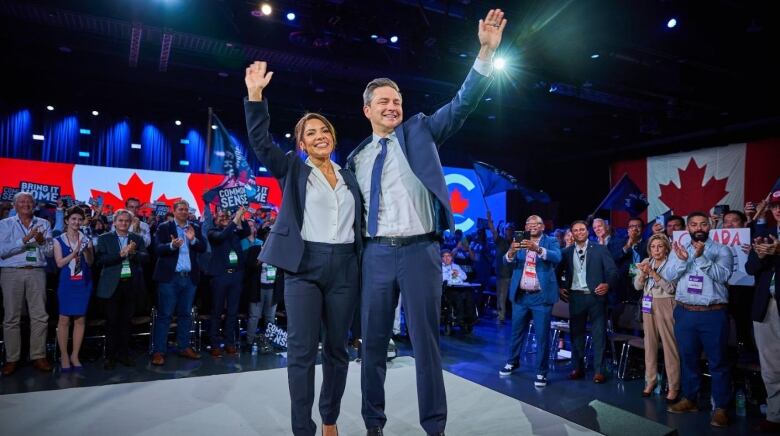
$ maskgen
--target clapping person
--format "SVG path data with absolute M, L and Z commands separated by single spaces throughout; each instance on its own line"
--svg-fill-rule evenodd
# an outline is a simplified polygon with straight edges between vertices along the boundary
M 245 253 L 242 247 L 241 240 L 250 235 L 250 229 L 244 217 L 245 209 L 241 206 L 231 217 L 228 211 L 224 210 L 219 211 L 216 218 L 216 227 L 209 229 L 208 234 L 208 240 L 211 245 L 211 257 L 208 270 L 212 278 L 212 308 L 210 329 L 211 353 L 212 357 L 222 357 L 222 352 L 218 335 L 222 312 L 226 307 L 225 327 L 223 333 L 226 354 L 230 356 L 237 355 L 236 338 L 236 326 L 239 301 L 242 289 Z
M 667 266 L 671 245 L 668 238 L 662 233 L 658 233 L 651 236 L 648 241 L 648 253 L 650 257 L 637 265 L 639 272 L 635 277 L 633 282 L 636 289 L 642 291 L 642 312 L 644 336 L 645 368 L 645 388 L 642 393 L 643 397 L 650 397 L 657 383 L 657 367 L 659 339 L 663 347 L 664 363 L 667 376 L 669 389 L 667 396 L 669 402 L 676 401 L 680 387 L 680 363 L 677 342 L 674 335 L 674 323 L 673 312 L 675 304 L 674 297 L 677 282 L 666 280 L 661 274 Z
M 192 321 L 191 313 L 197 285 L 200 278 L 200 272 L 198 260 L 199 254 L 205 252 L 206 244 L 199 225 L 189 220 L 189 203 L 181 199 L 173 205 L 173 220 L 160 224 L 155 235 L 155 250 L 158 257 L 153 277 L 158 283 L 158 310 L 153 333 L 153 352 L 151 363 L 157 366 L 164 365 L 167 348 L 167 337 L 174 311 L 177 317 L 177 332 L 176 336 L 179 356 L 190 359 L 200 359 L 200 354 L 195 352 L 190 345 L 190 332 Z
M 295 144 L 309 156 L 304 162 L 294 153 L 286 154 L 273 144 L 269 132 L 268 104 L 262 94 L 274 74 L 267 71 L 266 62 L 256 62 L 246 69 L 245 81 L 248 93 L 245 110 L 250 143 L 258 158 L 281 183 L 284 192 L 281 209 L 260 254 L 261 261 L 284 270 L 285 289 L 284 296 L 288 320 L 288 378 L 291 403 L 291 422 L 294 435 L 314 435 L 317 427 L 310 415 L 314 399 L 314 378 L 318 344 L 322 335 L 322 355 L 323 377 L 319 407 L 325 436 L 338 435 L 336 423 L 345 386 L 349 360 L 347 348 L 348 332 L 359 296 L 358 253 L 361 247 L 362 199 L 359 187 L 354 175 L 330 160 L 337 141 L 334 128 L 324 116 L 314 113 L 305 114 L 295 126 Z
M 62 372 L 67 372 L 72 369 L 81 371 L 82 367 L 79 358 L 79 354 L 85 331 L 85 316 L 92 291 L 92 282 L 90 268 L 94 260 L 93 243 L 80 230 L 85 217 L 82 209 L 78 207 L 71 207 L 65 213 L 65 232 L 56 238 L 53 248 L 55 263 L 60 271 L 57 291 L 59 307 L 59 317 L 57 331 L 57 339 L 60 350 L 60 363 Z M 72 353 L 68 354 L 68 341 L 71 319 L 73 320 Z
M 52 238 L 50 225 L 47 220 L 32 216 L 35 200 L 30 192 L 19 192 L 14 197 L 13 203 L 16 215 L 0 221 L 0 285 L 3 291 L 4 323 L 4 338 L 6 350 L 6 362 L 2 369 L 2 375 L 10 375 L 16 371 L 21 352 L 20 322 L 23 305 L 26 303 L 30 321 L 30 359 L 36 369 L 46 372 L 51 371 L 51 365 L 46 358 L 46 342 L 48 315 L 46 309 L 46 275 L 44 269 L 46 265 L 46 258 L 52 255 Z

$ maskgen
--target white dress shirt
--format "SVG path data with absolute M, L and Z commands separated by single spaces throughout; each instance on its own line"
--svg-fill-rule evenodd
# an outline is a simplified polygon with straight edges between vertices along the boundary
M 353 196 L 339 171 L 342 167 L 331 161 L 337 180 L 335 188 L 331 186 L 323 173 L 307 158 L 306 162 L 312 169 L 307 181 L 303 223 L 301 234 L 303 241 L 337 244 L 353 243 L 355 238 L 354 231 L 355 203 Z
M 387 152 L 382 173 L 380 198 L 379 202 L 377 236 L 410 236 L 426 234 L 434 231 L 432 195 L 412 171 L 394 132 L 388 136 Z M 355 158 L 356 176 L 366 203 L 364 212 L 366 223 L 368 218 L 368 202 L 371 192 L 371 178 L 374 162 L 381 149 L 378 135 L 373 135 L 373 139 Z
M 442 263 L 442 281 L 446 281 L 450 285 L 456 284 L 460 284 L 464 283 L 467 276 L 466 274 L 460 266 L 454 263 L 452 263 L 449 265 Z M 453 272 L 457 271 L 457 276 L 453 276 Z
M 130 226 L 130 231 L 142 237 L 146 247 L 149 248 L 151 244 L 151 232 L 150 227 L 147 223 L 143 221 L 139 221 L 139 228 L 137 233 L 133 231 L 134 226 L 132 223 Z M 111 231 L 114 231 L 113 222 L 111 226 Z
M 46 266 L 46 257 L 52 256 L 53 246 L 52 234 L 49 222 L 45 219 L 37 217 L 33 217 L 30 227 L 25 228 L 18 216 L 13 216 L 0 221 L 0 267 L 23 267 L 27 266 L 42 267 Z M 45 237 L 45 242 L 39 245 L 33 238 L 26 245 L 22 239 L 31 231 L 33 227 L 38 227 Z M 30 255 L 34 254 L 35 260 L 28 260 L 28 250 L 30 250 Z
M 571 289 L 585 292 L 586 293 L 590 293 L 586 280 L 587 276 L 586 272 L 587 270 L 587 243 L 581 247 L 575 244 L 573 251 L 573 265 L 572 284 Z M 578 251 L 578 250 L 582 249 L 584 258 L 582 262 L 580 261 Z

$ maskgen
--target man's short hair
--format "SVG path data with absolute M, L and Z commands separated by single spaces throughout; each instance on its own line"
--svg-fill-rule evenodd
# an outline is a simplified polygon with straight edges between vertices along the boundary
M 644 220 L 640 217 L 634 216 L 635 217 L 631 217 L 628 219 L 628 223 L 630 223 L 632 221 L 638 221 L 641 223 L 641 227 L 644 228 L 645 224 Z
M 189 203 L 185 200 L 179 200 L 174 203 L 173 202 L 172 210 L 174 210 L 175 211 L 178 207 L 180 205 L 185 205 L 188 209 L 189 207 Z
M 116 210 L 113 215 L 113 219 L 116 220 L 119 216 L 124 214 L 128 215 L 129 219 L 132 221 L 134 214 L 130 211 L 126 209 L 121 208 L 117 210 Z
M 389 87 L 393 89 L 401 95 L 400 89 L 396 83 L 392 80 L 388 78 L 376 78 L 368 83 L 363 93 L 363 100 L 364 106 L 369 106 L 373 98 L 374 90 L 381 87 Z
M 587 230 L 588 226 L 588 225 L 586 221 L 584 220 L 576 220 L 572 222 L 569 229 L 571 230 L 575 225 L 580 224 L 584 225 L 586 228 Z
M 440 255 L 442 256 L 446 254 L 452 254 L 452 251 L 450 249 L 446 249 L 446 248 L 441 250 L 441 254 Z
M 706 219 L 708 223 L 710 218 L 707 214 L 703 213 L 705 212 L 696 211 L 691 213 L 687 216 L 687 222 L 690 222 L 691 218 L 698 217 L 702 217 Z
M 682 226 L 685 226 L 685 221 L 681 216 L 677 215 L 670 215 L 667 219 L 666 221 L 667 223 L 673 221 L 679 221 Z
M 15 205 L 20 198 L 23 197 L 29 197 L 35 204 L 35 199 L 32 193 L 30 192 L 25 191 L 21 191 L 17 193 L 16 193 L 13 198 L 13 204 Z
M 141 203 L 139 199 L 133 197 L 129 197 L 125 202 L 125 206 L 127 207 L 128 203 L 132 201 L 134 201 L 140 204 Z
M 724 219 L 726 215 L 737 215 L 739 219 L 743 224 L 747 222 L 747 217 L 744 213 L 744 212 L 737 210 L 728 210 L 730 211 L 724 213 Z

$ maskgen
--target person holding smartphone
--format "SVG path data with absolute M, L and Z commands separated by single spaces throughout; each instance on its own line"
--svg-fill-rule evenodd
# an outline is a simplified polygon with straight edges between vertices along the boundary
M 547 386 L 547 359 L 549 348 L 549 335 L 552 307 L 557 302 L 559 297 L 556 276 L 556 266 L 561 260 L 561 253 L 557 239 L 543 234 L 544 223 L 540 216 L 532 215 L 525 222 L 525 231 L 516 231 L 511 245 L 504 257 L 504 263 L 514 266 L 509 288 L 509 299 L 512 305 L 512 329 L 509 356 L 505 365 L 500 369 L 499 374 L 503 376 L 509 375 L 519 367 L 520 357 L 524 335 L 527 331 L 529 318 L 533 319 L 537 345 L 535 366 L 536 376 L 534 383 L 535 387 L 540 388 Z

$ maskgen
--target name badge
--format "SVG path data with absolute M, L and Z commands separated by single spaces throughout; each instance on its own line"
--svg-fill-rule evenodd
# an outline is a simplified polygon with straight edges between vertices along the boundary
M 266 276 L 267 280 L 275 280 L 277 272 L 277 268 L 273 266 L 269 265 L 268 264 L 266 272 Z
M 120 273 L 120 278 L 124 279 L 132 277 L 131 276 L 131 271 L 130 264 L 128 260 L 124 260 L 122 263 L 122 267 Z
M 688 293 L 692 294 L 701 295 L 703 290 L 703 276 L 694 275 L 688 277 Z
M 37 262 L 37 249 L 34 245 L 30 244 L 26 246 L 26 255 L 25 260 L 29 262 Z
M 238 257 L 236 252 L 232 250 L 231 250 L 228 257 L 229 257 L 229 263 L 232 265 L 236 265 L 238 262 Z
M 642 312 L 650 314 L 652 309 L 652 303 L 653 299 L 652 295 L 644 295 L 642 301 Z

